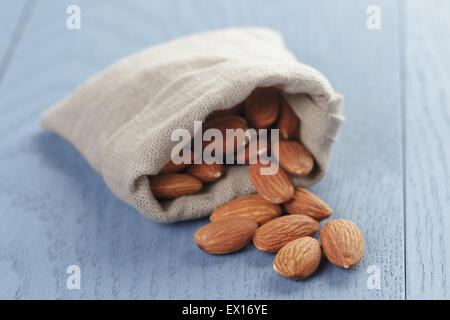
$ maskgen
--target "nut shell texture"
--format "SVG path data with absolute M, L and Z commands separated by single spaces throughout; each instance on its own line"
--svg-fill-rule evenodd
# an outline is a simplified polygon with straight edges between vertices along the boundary
M 338 220 L 332 220 L 325 224 L 320 233 L 320 238 L 324 253 L 328 260 L 333 264 L 339 267 L 348 268 L 355 266 L 362 258 L 364 253 L 364 240 L 361 232 L 355 224 L 348 220 L 340 219 Z
M 258 163 L 249 165 L 249 176 L 252 183 L 255 188 L 256 192 L 262 196 L 263 198 L 272 203 L 278 204 L 286 202 L 293 198 L 294 194 L 294 188 L 291 181 L 289 177 L 280 166 L 275 174 L 265 175 L 261 175 L 261 168 L 269 168 L 271 164 L 264 165 L 259 162 Z
M 245 101 L 244 111 L 246 119 L 250 122 L 251 126 L 257 129 L 262 128 L 267 128 L 271 125 L 277 120 L 279 111 L 280 103 L 280 99 L 279 92 L 275 88 L 267 87 L 265 88 L 256 88 Z
M 294 198 L 290 201 L 284 204 L 283 205 L 286 211 L 292 214 L 302 214 L 307 215 L 319 221 L 329 218 L 332 214 L 332 209 L 321 199 L 317 196 L 305 189 L 301 188 L 296 188 L 294 194 Z
M 294 112 L 291 107 L 286 100 L 282 96 L 281 101 L 281 105 L 279 118 L 276 126 L 279 130 L 280 136 L 284 139 L 290 139 L 295 137 L 298 133 L 299 119 Z
M 258 194 L 254 194 L 235 199 L 219 207 L 211 214 L 210 219 L 212 221 L 217 221 L 232 217 L 240 217 L 249 219 L 261 225 L 281 215 L 281 208 L 278 204 L 273 204 L 267 201 Z
M 198 229 L 194 234 L 194 240 L 199 248 L 209 253 L 216 254 L 225 254 L 237 251 L 245 247 L 250 241 L 254 233 L 258 226 L 256 222 L 242 218 L 229 218 L 223 220 L 212 222 Z
M 308 216 L 302 215 L 286 215 L 288 216 L 283 216 L 270 221 L 259 228 L 255 233 L 253 237 L 253 244 L 260 250 L 266 252 L 275 252 L 291 241 L 302 237 L 315 235 L 319 228 L 319 222 Z
M 306 176 L 313 170 L 314 166 L 314 160 L 310 152 L 303 145 L 296 141 L 290 140 L 280 140 L 278 144 L 278 148 L 274 148 L 276 158 L 277 158 L 281 166 L 289 173 L 295 176 Z
M 274 270 L 281 275 L 294 280 L 301 280 L 310 276 L 319 266 L 321 258 L 321 248 L 319 242 L 315 239 L 311 237 L 304 237 L 292 241 L 285 245 L 277 254 L 274 260 L 273 265 Z
M 204 163 L 199 164 L 193 164 L 187 168 L 186 173 L 190 175 L 195 177 L 205 183 L 210 183 L 219 180 L 223 176 L 224 170 L 224 165 L 215 163 L 210 164 Z
M 202 184 L 200 180 L 187 174 L 173 173 L 168 173 L 155 176 L 149 177 L 150 187 L 152 192 L 156 199 L 172 199 L 181 196 L 192 194 L 198 191 L 202 188 Z

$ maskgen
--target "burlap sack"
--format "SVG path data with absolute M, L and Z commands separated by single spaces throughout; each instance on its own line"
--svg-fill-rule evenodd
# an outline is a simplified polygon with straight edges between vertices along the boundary
M 232 107 L 243 101 L 255 87 L 274 86 L 280 89 L 301 120 L 300 138 L 316 159 L 316 168 L 309 176 L 293 179 L 296 186 L 309 186 L 320 180 L 328 167 L 331 145 L 335 141 L 338 128 L 343 119 L 341 112 L 341 96 L 335 92 L 325 77 L 314 69 L 301 63 L 285 48 L 282 38 L 277 32 L 260 28 L 235 28 L 199 34 L 175 40 L 143 51 L 122 59 L 87 81 L 65 100 L 46 111 L 42 117 L 42 125 L 71 142 L 103 177 L 108 187 L 121 199 L 149 218 L 163 223 L 196 218 L 207 215 L 220 205 L 233 198 L 255 192 L 247 174 L 247 166 L 228 166 L 225 177 L 203 189 L 197 194 L 178 198 L 172 201 L 158 202 L 151 193 L 147 176 L 155 174 L 169 161 L 172 147 L 177 143 L 170 141 L 172 130 L 179 128 L 189 129 L 192 135 L 194 120 L 202 120 L 213 111 Z

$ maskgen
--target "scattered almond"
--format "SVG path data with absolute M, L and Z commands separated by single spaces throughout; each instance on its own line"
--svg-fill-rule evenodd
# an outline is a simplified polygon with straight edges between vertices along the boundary
M 314 160 L 311 154 L 303 145 L 296 141 L 290 140 L 280 140 L 278 143 L 278 148 L 274 147 L 273 149 L 276 157 L 283 168 L 289 173 L 296 176 L 305 176 L 309 174 L 312 170 L 314 166 Z
M 346 268 L 346 269 L 354 266 L 362 259 L 364 251 L 364 240 L 361 232 L 355 224 L 348 220 L 340 219 L 338 220 L 332 220 L 325 224 L 320 233 L 320 238 L 325 255 L 331 263 L 339 267 Z
M 268 168 L 272 165 L 270 163 L 264 165 L 259 161 L 255 164 L 249 164 L 249 175 L 250 179 L 258 194 L 268 201 L 276 204 L 283 203 L 288 201 L 293 198 L 294 192 L 294 188 L 288 176 L 282 168 L 276 168 L 276 173 L 267 175 L 263 175 L 261 171 L 262 168 Z
M 187 174 L 177 173 L 168 173 L 164 174 L 153 176 L 149 178 L 150 186 L 152 192 L 155 197 L 159 199 L 172 199 L 181 196 L 192 194 L 198 191 L 202 188 L 202 183 L 198 179 Z
M 211 214 L 210 219 L 212 221 L 217 221 L 232 217 L 240 217 L 249 219 L 261 225 L 281 215 L 281 208 L 278 204 L 273 204 L 267 201 L 258 194 L 254 194 L 235 199 L 219 207 Z
M 224 166 L 220 164 L 214 163 L 210 164 L 204 163 L 199 164 L 193 164 L 187 168 L 186 173 L 190 175 L 195 177 L 203 182 L 208 183 L 216 181 L 222 177 L 224 172 Z
M 267 128 L 273 124 L 276 120 L 278 116 L 279 111 L 280 99 L 278 91 L 274 88 L 270 87 L 263 88 L 256 88 L 245 101 L 244 112 L 246 117 L 250 123 L 252 127 L 259 129 L 260 128 Z
M 322 200 L 317 196 L 305 189 L 301 188 L 295 188 L 294 194 L 294 198 L 288 202 L 283 204 L 286 211 L 291 214 L 302 214 L 307 215 L 319 221 L 323 220 L 330 217 L 332 213 L 332 209 Z
M 276 252 L 289 242 L 302 237 L 315 235 L 319 228 L 319 222 L 308 216 L 302 215 L 287 215 L 272 220 L 257 229 L 253 237 L 253 244 L 260 250 L 266 252 Z
M 355 224 L 347 220 L 336 220 L 328 222 L 321 231 L 320 237 L 322 248 L 317 240 L 311 237 L 319 230 L 321 220 L 331 217 L 332 209 L 317 196 L 302 188 L 294 188 L 288 174 L 301 177 L 311 173 L 315 165 L 313 156 L 298 140 L 300 120 L 284 97 L 273 86 L 255 89 L 244 102 L 232 108 L 212 112 L 206 119 L 203 132 L 212 128 L 218 129 L 224 138 L 218 145 L 218 150 L 210 145 L 216 141 L 203 141 L 203 158 L 213 151 L 212 156 L 219 160 L 233 159 L 239 164 L 249 164 L 249 177 L 258 193 L 235 199 L 218 207 L 210 216 L 211 222 L 197 230 L 194 235 L 194 240 L 200 249 L 213 254 L 225 254 L 237 251 L 243 248 L 252 240 L 257 249 L 266 252 L 278 252 L 273 262 L 273 267 L 276 272 L 288 278 L 295 280 L 305 279 L 315 272 L 321 260 L 322 250 L 330 262 L 339 267 L 349 268 L 357 264 L 362 258 L 364 251 L 364 238 Z M 192 160 L 200 158 L 192 152 L 191 165 L 182 163 L 177 165 L 171 161 L 163 167 L 158 175 L 149 177 L 151 191 L 157 199 L 170 199 L 195 193 L 202 188 L 202 183 L 214 182 L 223 176 L 225 166 L 216 163 L 208 164 L 204 162 L 195 165 Z M 281 140 L 275 145 L 270 145 L 270 132 L 267 143 L 261 143 L 260 137 L 250 142 L 247 135 L 241 142 L 235 135 L 234 146 L 226 143 L 227 129 L 241 129 L 244 134 L 249 127 L 248 123 L 260 134 L 268 128 L 278 128 Z M 269 150 L 276 159 L 267 162 Z M 281 216 L 282 211 L 280 203 L 290 215 Z
M 281 103 L 280 114 L 276 126 L 279 130 L 280 136 L 284 139 L 289 139 L 293 138 L 297 135 L 299 124 L 299 119 L 294 112 L 291 107 L 285 99 L 284 97 L 281 97 Z
M 225 254 L 237 251 L 245 247 L 250 241 L 254 233 L 258 226 L 256 222 L 242 218 L 229 218 L 222 220 L 212 222 L 202 227 L 195 232 L 194 236 L 194 240 L 199 248 L 209 253 L 216 254 Z
M 273 265 L 274 270 L 281 275 L 294 280 L 302 280 L 310 276 L 318 268 L 321 258 L 321 248 L 319 242 L 315 239 L 311 237 L 303 237 L 292 241 L 283 246 L 277 254 L 274 260 Z

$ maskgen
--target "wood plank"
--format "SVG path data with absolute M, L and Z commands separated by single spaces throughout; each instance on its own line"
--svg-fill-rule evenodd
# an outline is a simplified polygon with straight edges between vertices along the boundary
M 146 2 L 77 1 L 82 9 L 82 28 L 78 31 L 65 29 L 65 9 L 73 1 L 39 1 L 0 89 L 0 197 L 3 211 L 0 229 L 0 298 L 116 298 L 203 299 L 207 298 L 260 299 L 307 299 L 404 298 L 402 175 L 401 153 L 398 12 L 398 1 L 379 1 L 383 9 L 383 28 L 376 31 L 366 29 L 366 9 L 370 2 L 358 1 L 268 1 L 261 5 L 259 1 L 192 1 L 165 1 Z M 356 222 L 366 237 L 366 253 L 361 263 L 354 269 L 345 271 L 324 263 L 313 277 L 303 282 L 295 282 L 282 278 L 272 270 L 273 255 L 261 253 L 252 247 L 233 255 L 212 257 L 196 248 L 191 234 L 207 220 L 164 225 L 145 220 L 135 211 L 116 199 L 105 186 L 102 180 L 69 144 L 38 127 L 39 113 L 72 91 L 77 85 L 115 60 L 142 48 L 183 35 L 206 30 L 239 25 L 260 25 L 278 29 L 285 37 L 287 46 L 301 59 L 322 71 L 345 97 L 345 113 L 347 118 L 332 156 L 332 162 L 327 177 L 312 189 L 335 209 L 334 218 L 347 218 Z M 81 290 L 68 290 L 66 268 L 71 264 L 79 265 L 82 273 Z M 381 289 L 372 291 L 366 286 L 368 266 L 377 265 L 381 272 Z
M 12 53 L 15 46 L 13 40 L 15 36 L 17 39 L 20 33 L 21 26 L 24 22 L 24 12 L 25 0 L 20 0 L 18 1 L 13 1 L 7 5 L 3 5 L 4 9 L 3 7 L 0 11 L 0 80 L 1 81 L 3 70 L 5 70 L 9 60 L 9 57 Z
M 450 299 L 450 293 L 450 214 L 450 191 L 449 187 L 450 175 L 450 60 L 450 45 L 446 39 L 450 39 L 450 27 L 449 23 L 450 3 L 446 1 L 434 1 L 432 5 L 428 1 L 407 1 L 407 21 L 406 38 L 407 42 L 406 79 L 406 180 L 406 221 L 407 299 Z

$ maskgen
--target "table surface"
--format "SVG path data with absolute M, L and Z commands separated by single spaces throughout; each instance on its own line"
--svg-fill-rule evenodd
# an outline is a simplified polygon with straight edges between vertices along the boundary
M 128 299 L 370 299 L 422 299 L 450 297 L 450 165 L 450 44 L 449 1 L 426 1 L 305 1 L 209 0 L 109 1 L 22 1 L 2 2 L 0 13 L 0 297 L 14 299 Z M 171 224 L 159 224 L 144 218 L 113 195 L 96 172 L 89 166 L 71 145 L 40 128 L 39 119 L 41 112 L 70 93 L 78 85 L 116 60 L 143 48 L 181 36 L 201 31 L 241 25 L 255 25 L 273 28 L 283 33 L 287 46 L 300 60 L 317 68 L 327 76 L 337 91 L 345 95 L 345 122 L 333 151 L 331 165 L 325 178 L 311 189 L 334 208 L 334 217 L 354 220 L 365 236 L 366 250 L 362 263 L 350 270 L 341 270 L 324 261 L 314 276 L 297 283 L 281 277 L 272 270 L 273 254 L 261 253 L 251 246 L 241 252 L 226 256 L 209 255 L 196 248 L 191 235 L 207 219 Z M 81 7 L 81 30 L 66 29 L 67 8 L 71 3 Z M 69 290 L 66 285 L 68 265 L 79 265 L 81 272 L 81 290 Z M 381 29 L 368 29 L 366 8 L 373 3 L 380 8 Z

